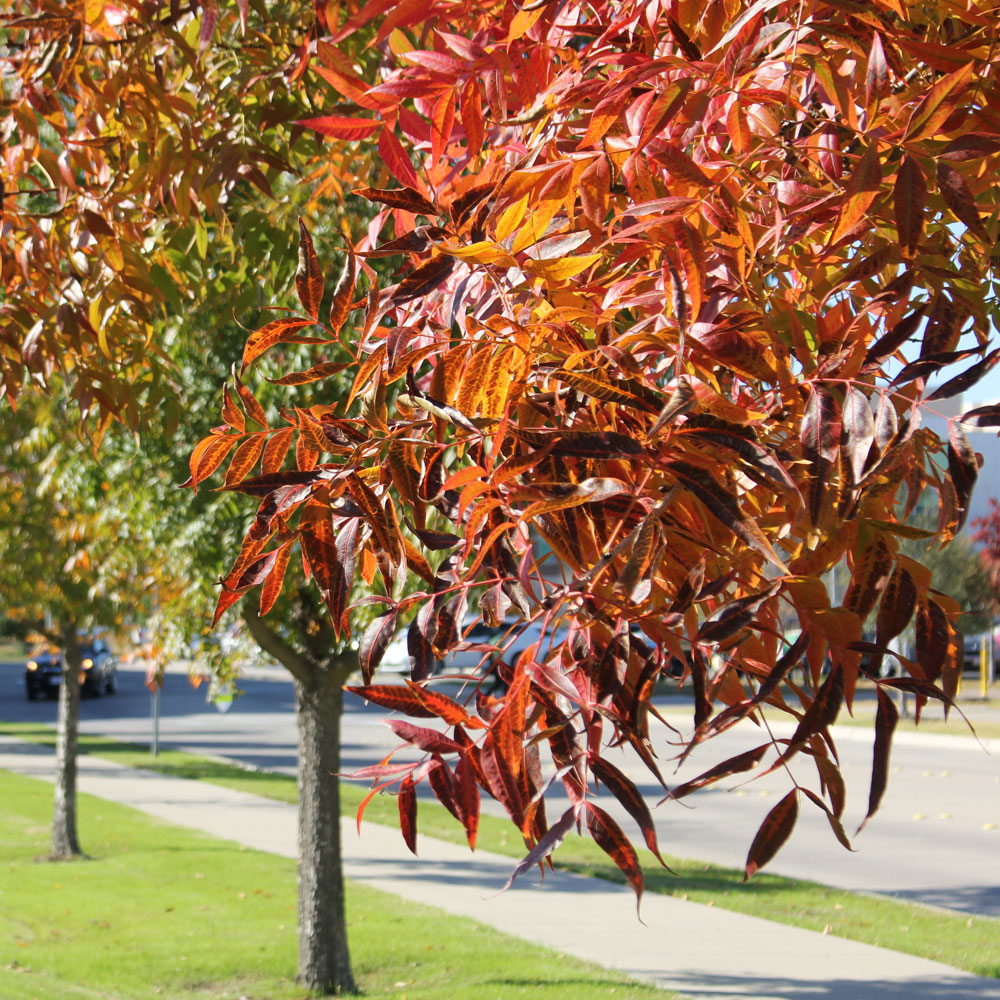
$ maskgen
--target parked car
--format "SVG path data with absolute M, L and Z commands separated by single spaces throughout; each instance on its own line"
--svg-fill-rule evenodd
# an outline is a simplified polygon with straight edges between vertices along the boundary
M 117 687 L 117 662 L 106 640 L 100 637 L 81 637 L 80 649 L 82 660 L 81 683 L 82 693 L 94 696 L 104 693 L 113 693 Z M 62 681 L 64 657 L 64 651 L 51 646 L 36 647 L 25 666 L 25 685 L 28 700 L 36 700 L 40 695 L 55 696 Z

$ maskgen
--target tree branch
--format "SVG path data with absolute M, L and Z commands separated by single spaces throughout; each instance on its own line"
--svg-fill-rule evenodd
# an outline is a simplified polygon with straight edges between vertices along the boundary
M 242 616 L 253 638 L 260 648 L 274 657 L 297 681 L 306 682 L 316 669 L 316 664 L 309 658 L 298 651 L 261 618 L 251 601 L 243 601 L 242 606 Z

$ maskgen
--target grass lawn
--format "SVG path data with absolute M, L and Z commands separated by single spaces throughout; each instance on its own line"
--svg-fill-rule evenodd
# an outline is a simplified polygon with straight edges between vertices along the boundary
M 649 852 L 640 851 L 649 891 L 665 893 L 779 922 L 933 959 L 984 976 L 1000 978 L 1000 920 L 988 917 L 971 917 L 878 896 L 869 896 L 763 873 L 743 884 L 741 871 L 706 864 L 695 860 L 666 857 L 676 876 L 662 870 Z M 174 751 L 162 752 L 154 759 L 145 748 L 81 734 L 81 749 L 129 766 L 201 780 L 292 803 L 296 801 L 296 784 L 289 776 L 249 770 L 231 764 Z M 592 841 L 571 835 L 560 848 L 554 860 L 564 869 L 622 883 L 621 873 Z M 505 820 L 483 815 L 478 844 L 482 849 L 520 859 L 525 852 L 517 831 Z M 464 844 L 464 832 L 445 809 L 434 802 L 419 802 L 418 834 Z M 396 799 L 387 795 L 374 798 L 365 812 L 365 821 L 398 826 Z M 54 731 L 51 727 L 28 724 L 0 723 L 0 732 L 54 745 Z M 368 789 L 345 782 L 342 798 L 345 815 L 352 815 Z
M 99 799 L 80 795 L 80 827 L 91 859 L 56 863 L 40 860 L 47 850 L 53 788 L 47 783 L 0 771 L 0 850 L 4 875 L 0 879 L 0 993 L 4 1000 L 145 1000 L 157 996 L 178 1000 L 288 1000 L 307 996 L 292 980 L 296 966 L 295 862 L 180 828 Z M 536 1000 L 669 997 L 665 992 L 632 982 L 621 975 L 515 940 L 481 925 L 357 885 L 348 886 L 349 935 L 356 978 L 367 999 L 422 1000 L 532 997 Z

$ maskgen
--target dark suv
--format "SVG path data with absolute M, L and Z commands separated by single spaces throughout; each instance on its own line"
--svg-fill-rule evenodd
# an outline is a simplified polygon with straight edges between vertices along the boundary
M 117 682 L 116 660 L 104 638 L 81 638 L 80 652 L 82 658 L 81 689 L 84 694 L 97 696 L 104 692 L 112 693 L 116 690 Z M 25 680 L 27 699 L 34 700 L 41 695 L 55 696 L 62 681 L 64 654 L 61 650 L 43 646 L 36 649 L 25 665 Z

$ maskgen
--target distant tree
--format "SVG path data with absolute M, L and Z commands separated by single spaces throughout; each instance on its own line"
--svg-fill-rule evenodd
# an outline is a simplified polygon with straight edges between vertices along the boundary
M 993 615 L 1000 609 L 1000 504 L 995 498 L 989 497 L 989 514 L 972 520 L 972 526 L 975 530 L 971 536 L 973 541 L 979 545 L 979 559 L 989 582 L 989 609 Z
M 78 440 L 54 400 L 24 400 L 16 413 L 8 407 L 0 408 L 0 435 L 6 444 L 0 460 L 0 599 L 9 616 L 63 651 L 57 730 L 57 765 L 52 841 L 52 857 L 63 858 L 82 854 L 77 828 L 76 805 L 77 737 L 83 664 L 78 633 L 103 626 L 112 628 L 148 609 L 157 590 L 167 599 L 175 583 L 169 562 L 159 561 L 152 525 L 155 516 L 147 502 L 149 495 L 129 474 L 127 462 L 109 455 L 103 464 L 95 461 L 89 447 Z

